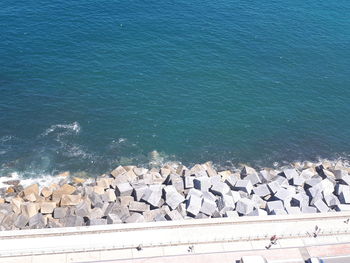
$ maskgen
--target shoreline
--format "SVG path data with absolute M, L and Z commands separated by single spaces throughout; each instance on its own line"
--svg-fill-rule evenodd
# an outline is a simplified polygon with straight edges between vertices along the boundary
M 348 162 L 341 160 L 332 161 L 324 160 L 318 163 L 310 162 L 296 162 L 287 166 L 257 170 L 252 167 L 244 166 L 230 170 L 218 170 L 209 162 L 188 167 L 174 162 L 165 164 L 158 168 L 145 168 L 133 166 L 119 166 L 110 172 L 94 178 L 78 177 L 65 172 L 55 176 L 53 182 L 41 182 L 27 185 L 19 178 L 3 177 L 0 189 L 0 230 L 32 229 L 145 222 L 195 219 L 202 218 L 278 215 L 343 211 L 350 211 L 350 167 Z

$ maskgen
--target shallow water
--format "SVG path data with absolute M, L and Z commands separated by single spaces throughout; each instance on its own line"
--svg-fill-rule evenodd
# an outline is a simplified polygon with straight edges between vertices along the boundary
M 108 1 L 14 1 L 4 0 L 0 2 L 0 62 L 0 163 L 3 175 L 13 170 L 27 175 L 50 174 L 63 170 L 84 171 L 97 175 L 119 164 L 146 164 L 150 161 L 149 152 L 157 149 L 163 161 L 178 160 L 188 164 L 210 160 L 222 165 L 247 162 L 253 165 L 271 165 L 276 162 L 323 158 L 347 157 L 350 152 L 350 79 L 350 1 L 273 1 L 268 3 L 252 1 Z

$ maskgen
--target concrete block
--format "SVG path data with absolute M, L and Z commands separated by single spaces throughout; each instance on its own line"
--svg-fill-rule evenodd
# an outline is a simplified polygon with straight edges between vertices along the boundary
M 226 211 L 225 213 L 225 217 L 234 218 L 239 217 L 239 213 L 238 215 L 237 211 Z
M 299 173 L 295 170 L 297 169 L 291 168 L 293 169 L 284 169 L 283 171 L 283 175 L 289 180 L 294 178 L 299 177 Z
M 262 183 L 266 183 L 271 181 L 272 179 L 272 175 L 268 172 L 270 171 L 265 170 L 261 170 L 258 174 L 262 182 Z
M 28 224 L 29 220 L 30 219 L 26 216 L 21 214 L 18 216 L 17 217 L 14 222 L 15 227 L 22 229 L 23 228 Z
M 129 183 L 128 182 L 126 183 L 121 183 L 117 184 L 115 189 L 117 197 L 118 196 L 131 196 L 131 195 L 133 191 L 133 189 Z
M 202 192 L 202 197 L 213 201 L 215 202 L 216 201 L 218 197 L 213 194 L 210 192 Z
M 350 187 L 346 187 L 346 188 L 344 187 L 341 191 L 339 195 L 339 200 L 341 204 L 350 204 Z
M 254 209 L 254 205 L 256 205 L 249 199 L 245 198 L 241 198 L 236 204 L 236 211 L 241 215 L 247 215 L 251 213 Z
M 229 193 L 232 197 L 234 202 L 236 203 L 242 198 L 240 194 L 240 192 L 236 191 L 232 191 Z
M 213 177 L 218 175 L 216 171 L 213 166 L 212 162 L 206 162 L 206 163 L 202 165 L 205 169 L 209 177 Z
M 312 168 L 307 168 L 309 169 L 305 169 L 300 173 L 300 177 L 301 177 L 306 180 L 311 179 L 315 174 L 316 176 L 316 171 Z
M 250 198 L 255 205 L 256 209 L 257 208 L 265 209 L 266 208 L 266 204 L 267 202 L 257 195 L 253 194 Z
M 200 212 L 205 214 L 209 216 L 213 216 L 212 215 L 217 209 L 216 203 L 213 201 L 209 199 L 202 199 L 202 205 L 200 209 Z
M 131 196 L 122 196 L 118 197 L 118 199 L 121 205 L 126 206 L 128 206 L 133 200 L 134 202 L 134 198 Z
M 295 214 L 300 214 L 302 213 L 300 208 L 295 206 L 289 206 L 285 207 L 285 209 L 288 214 L 297 215 Z
M 115 190 L 111 189 L 108 189 L 106 190 L 104 195 L 105 195 L 107 201 L 110 202 L 114 202 L 116 201 L 116 197 Z
M 301 212 L 304 213 L 317 213 L 317 209 L 314 207 L 308 206 L 304 206 L 301 208 Z
M 313 205 L 316 207 L 318 212 L 328 212 L 330 210 L 328 206 L 320 199 L 319 199 L 315 201 Z
M 267 196 L 271 194 L 270 190 L 267 185 L 268 184 L 262 184 L 260 185 L 259 185 L 253 188 L 253 193 L 261 197 L 263 197 Z
M 277 182 L 280 187 L 288 187 L 289 185 L 288 179 L 281 175 L 278 175 L 273 178 L 273 182 Z
M 193 217 L 197 216 L 197 215 L 200 211 L 202 204 L 202 197 L 200 197 L 196 195 L 191 195 L 189 199 L 188 198 L 187 203 L 186 210 L 188 215 Z
M 278 199 L 279 200 L 283 201 L 283 203 L 287 203 L 291 198 L 293 194 L 288 188 L 288 190 L 284 188 L 280 188 L 274 195 L 274 197 Z
M 236 176 L 232 175 L 229 176 L 225 179 L 225 183 L 229 186 L 231 190 L 234 190 L 235 185 L 238 179 Z
M 326 195 L 332 194 L 334 192 L 335 188 L 335 183 L 330 180 L 330 179 L 327 178 L 323 180 L 319 183 L 321 190 L 322 188 L 322 192 Z
M 142 213 L 146 211 L 150 210 L 150 206 L 145 203 L 140 202 L 136 201 L 132 201 L 131 203 L 130 201 L 129 207 L 129 211 L 132 212 L 137 212 Z
M 331 195 L 324 195 L 324 200 L 328 207 L 333 207 L 339 204 L 340 204 L 340 202 L 338 198 L 333 194 L 329 194 Z
M 87 221 L 87 225 L 91 226 L 98 225 L 107 225 L 107 219 L 101 218 L 92 218 L 94 219 L 90 219 Z
M 258 208 L 255 208 L 252 212 L 247 215 L 250 216 L 266 216 L 268 215 L 266 211 L 262 209 Z
M 165 216 L 166 219 L 168 220 L 175 221 L 179 220 L 183 220 L 183 218 L 181 214 L 176 210 L 174 210 L 167 212 L 167 214 Z
M 275 209 L 269 214 L 272 215 L 287 215 L 287 211 L 284 209 Z
M 197 177 L 208 177 L 208 175 L 206 171 L 205 167 L 201 166 L 203 165 L 197 164 L 191 168 L 190 171 L 190 175 L 195 175 Z
M 157 214 L 154 219 L 155 222 L 168 221 L 165 215 L 163 214 Z
M 61 219 L 65 217 L 67 213 L 67 208 L 63 207 L 56 207 L 53 212 L 53 217 L 56 219 Z
M 184 187 L 185 189 L 189 189 L 194 187 L 194 181 L 195 177 L 193 176 L 185 176 L 183 177 L 184 183 Z
M 235 185 L 234 190 L 238 191 L 242 191 L 247 193 L 250 194 L 253 188 L 253 187 L 252 183 L 248 180 L 237 180 L 236 184 Z
M 150 222 L 154 221 L 155 217 L 159 214 L 162 214 L 163 211 L 162 210 L 158 208 L 159 209 L 155 209 L 143 212 L 143 215 L 146 222 Z
M 244 178 L 249 175 L 257 175 L 257 173 L 255 169 L 251 167 L 248 166 L 244 166 L 241 172 L 241 177 Z
M 321 178 L 317 176 L 318 177 L 313 177 L 309 179 L 306 180 L 304 184 L 304 185 L 306 189 L 312 187 L 316 185 L 322 181 L 322 178 Z
M 203 193 L 199 190 L 193 188 L 191 189 L 190 189 L 186 197 L 187 200 L 190 196 L 195 195 L 199 197 L 202 197 L 203 195 Z
M 107 218 L 107 224 L 117 224 L 122 223 L 122 221 L 117 214 L 108 214 L 106 220 Z
M 78 216 L 85 217 L 86 217 L 90 214 L 91 208 L 91 203 L 85 200 L 86 201 L 83 201 L 76 206 L 75 214 Z
M 40 204 L 40 212 L 43 214 L 49 214 L 53 213 L 53 211 L 56 207 L 56 202 L 43 202 L 41 203 Z
M 211 186 L 212 186 L 210 178 L 206 176 L 203 176 L 195 178 L 193 182 L 194 182 L 194 188 L 199 190 L 202 191 L 208 191 Z
M 291 199 L 291 206 L 297 207 L 301 208 L 309 205 L 310 200 L 309 196 L 304 193 L 300 193 L 293 195 Z
M 342 178 L 338 180 L 341 184 L 350 185 L 350 175 L 344 175 L 346 176 L 342 176 Z
M 22 214 L 29 218 L 30 218 L 37 214 L 39 209 L 39 205 L 38 205 L 34 203 L 29 203 L 30 202 L 26 203 L 22 203 L 21 208 Z
M 349 176 L 348 171 L 344 169 L 336 169 L 338 170 L 334 170 L 334 174 L 336 179 L 340 180 L 344 178 L 345 177 Z
M 281 187 L 279 183 L 275 181 L 273 181 L 267 184 L 269 189 L 271 190 L 269 191 L 273 194 L 275 194 Z
M 164 189 L 165 201 L 168 206 L 173 210 L 177 208 L 179 204 L 185 201 L 185 198 L 179 193 L 177 191 L 174 186 L 166 186 Z
M 40 213 L 39 213 L 35 215 L 30 218 L 29 219 L 29 223 L 28 223 L 30 228 L 33 229 L 35 229 L 44 228 L 46 224 L 44 216 Z
M 92 194 L 91 192 L 88 196 L 91 202 L 91 205 L 94 207 L 102 207 L 104 202 L 103 203 L 102 197 L 94 192 Z
M 162 192 L 163 186 L 161 185 L 150 185 L 145 192 L 142 198 L 141 199 L 154 207 L 158 207 L 160 203 L 162 196 Z
M 260 177 L 257 173 L 253 173 L 255 174 L 250 174 L 243 178 L 246 180 L 249 180 L 252 184 L 253 185 L 261 184 L 262 182 L 262 181 Z
M 140 201 L 145 193 L 148 187 L 147 185 L 143 184 L 133 184 L 132 186 L 134 190 L 133 195 L 136 201 Z
M 114 169 L 111 173 L 111 174 L 115 179 L 119 177 L 121 175 L 122 175 L 127 172 L 124 168 L 125 167 L 119 166 L 118 167 Z
M 233 197 L 229 195 L 224 195 L 218 199 L 217 202 L 217 206 L 220 212 L 224 209 L 227 208 L 232 208 L 232 211 L 235 207 L 235 203 Z
M 268 201 L 266 204 L 266 209 L 269 214 L 271 214 L 273 210 L 284 210 L 284 206 L 282 201 L 281 200 L 277 200 L 275 201 Z
M 95 219 L 99 219 L 103 217 L 104 215 L 104 213 L 102 209 L 100 208 L 96 208 L 98 207 L 91 209 L 90 213 L 89 213 L 88 217 L 90 220 Z
M 228 185 L 222 182 L 215 182 L 210 189 L 211 192 L 216 195 L 222 196 L 226 194 L 230 191 L 230 189 Z
M 336 206 L 335 210 L 340 212 L 345 211 L 350 211 L 350 204 L 340 204 Z
M 296 176 L 294 177 L 289 181 L 291 185 L 298 186 L 303 186 L 305 182 L 305 179 L 303 177 L 299 176 Z
M 73 195 L 63 194 L 61 200 L 60 205 L 63 206 L 74 206 L 78 205 L 81 201 L 81 195 Z
M 145 219 L 143 215 L 138 213 L 134 213 L 132 214 L 127 218 L 126 218 L 125 222 L 128 223 L 140 223 L 145 222 Z

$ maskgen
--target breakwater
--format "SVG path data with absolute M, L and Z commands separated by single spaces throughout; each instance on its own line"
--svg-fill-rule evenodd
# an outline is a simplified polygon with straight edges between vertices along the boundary
M 285 167 L 272 169 L 268 168 L 259 170 L 246 166 L 232 170 L 217 170 L 210 162 L 195 165 L 189 168 L 179 163 L 168 163 L 159 168 L 148 169 L 134 166 L 119 166 L 112 171 L 92 179 L 77 177 L 67 172 L 57 175 L 58 181 L 47 186 L 35 184 L 23 187 L 20 180 L 9 180 L 3 183 L 8 186 L 0 188 L 0 230 L 39 228 L 48 228 L 127 223 L 225 217 L 277 215 L 341 211 L 350 211 L 350 166 L 342 161 L 323 161 L 318 163 L 306 162 L 297 162 Z

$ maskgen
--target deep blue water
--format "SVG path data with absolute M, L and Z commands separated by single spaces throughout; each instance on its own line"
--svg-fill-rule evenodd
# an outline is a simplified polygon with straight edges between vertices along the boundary
M 153 150 L 159 151 L 164 160 L 178 160 L 188 164 L 210 160 L 220 165 L 236 164 L 246 162 L 255 165 L 270 165 L 274 162 L 344 157 L 350 154 L 350 6 L 349 0 L 271 1 L 182 1 L 134 1 L 100 0 L 58 1 L 52 0 L 22 1 L 1 0 L 0 6 L 0 163 L 2 174 L 15 170 L 27 173 L 53 173 L 64 170 L 85 171 L 95 174 L 106 171 L 119 164 L 148 164 L 148 153 Z

